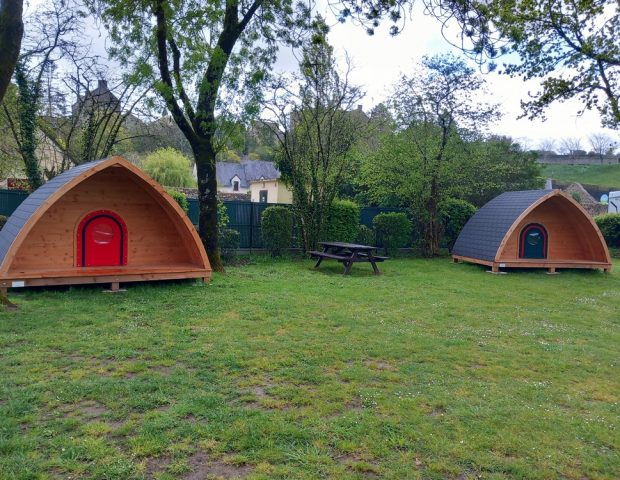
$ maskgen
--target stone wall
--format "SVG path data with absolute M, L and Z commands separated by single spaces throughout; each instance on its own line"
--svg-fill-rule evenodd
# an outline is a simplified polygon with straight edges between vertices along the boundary
M 560 155 L 547 152 L 543 152 L 539 154 L 538 162 L 542 164 L 556 164 L 579 165 L 590 165 L 613 164 L 620 164 L 620 155 L 606 155 L 602 156 L 593 153 L 587 154 Z

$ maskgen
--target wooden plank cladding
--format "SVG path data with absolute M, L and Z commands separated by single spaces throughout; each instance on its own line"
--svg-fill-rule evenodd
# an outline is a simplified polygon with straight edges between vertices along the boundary
M 507 192 L 492 200 L 480 209 L 464 227 L 453 249 L 453 260 L 490 266 L 495 273 L 502 268 L 547 268 L 551 274 L 561 268 L 581 268 L 611 270 L 611 259 L 604 239 L 596 224 L 586 211 L 573 199 L 559 190 L 541 190 L 539 191 Z
M 162 187 L 136 167 L 119 156 L 76 167 L 56 177 L 35 192 L 18 207 L 0 234 L 0 283 L 10 285 L 12 280 L 27 279 L 26 285 L 63 284 L 186 278 L 210 278 L 211 270 L 207 255 L 195 229 L 183 211 Z M 90 259 L 84 267 L 80 266 L 81 258 Z

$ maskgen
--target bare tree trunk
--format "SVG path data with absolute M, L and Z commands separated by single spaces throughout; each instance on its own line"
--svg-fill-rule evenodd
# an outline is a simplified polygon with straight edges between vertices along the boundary
M 428 222 L 428 252 L 429 256 L 434 256 L 439 254 L 439 230 L 440 228 L 438 216 L 438 184 L 436 176 L 433 176 L 431 180 L 431 189 L 430 196 L 427 202 L 427 209 L 429 217 Z
M 23 6 L 23 0 L 0 0 L 0 100 L 1 102 L 10 83 L 18 58 L 20 50 L 24 27 L 22 18 Z
M 199 233 L 208 255 L 212 269 L 219 272 L 225 271 L 224 270 L 218 246 L 217 198 L 216 153 L 213 148 L 211 139 L 204 139 L 203 141 L 197 142 L 192 142 L 192 147 L 197 169 L 198 186 L 199 194 Z

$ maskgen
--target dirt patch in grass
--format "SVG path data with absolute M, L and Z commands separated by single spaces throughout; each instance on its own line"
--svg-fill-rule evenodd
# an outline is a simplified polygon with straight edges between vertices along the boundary
M 442 406 L 436 406 L 430 411 L 429 415 L 432 417 L 438 417 L 443 416 L 446 412 L 446 408 Z
M 159 457 L 151 457 L 146 459 L 144 472 L 145 478 L 150 479 L 154 478 L 155 474 L 160 473 L 165 471 L 170 462 L 170 458 L 165 456 Z
M 379 468 L 375 463 L 369 460 L 362 455 L 355 453 L 347 453 L 336 458 L 337 462 L 345 466 L 348 470 L 356 472 L 363 475 L 366 478 L 379 478 Z
M 345 403 L 345 407 L 347 410 L 358 411 L 362 411 L 363 407 L 362 400 L 360 396 L 356 396 L 352 398 L 352 399 Z
M 369 359 L 364 361 L 365 366 L 373 370 L 384 371 L 395 371 L 396 369 L 392 364 L 386 361 Z
M 75 405 L 74 412 L 79 415 L 89 420 L 96 420 L 100 418 L 104 415 L 110 411 L 102 404 L 98 402 L 94 401 L 83 401 Z
M 214 478 L 223 478 L 228 479 L 243 478 L 251 473 L 253 467 L 246 465 L 236 465 L 226 462 L 226 459 L 214 460 L 210 460 L 205 453 L 200 452 L 191 456 L 188 461 L 190 472 L 181 477 L 184 480 L 204 480 Z

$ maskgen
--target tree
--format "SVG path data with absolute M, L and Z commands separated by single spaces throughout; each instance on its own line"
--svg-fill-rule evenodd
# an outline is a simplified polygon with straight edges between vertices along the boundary
M 603 162 L 603 156 L 613 154 L 617 143 L 612 136 L 607 134 L 603 132 L 594 133 L 587 137 L 592 150 L 595 154 L 599 156 L 601 163 Z
M 348 69 L 343 75 L 336 70 L 332 47 L 327 43 L 326 36 L 328 29 L 321 17 L 314 21 L 314 35 L 305 43 L 299 66 L 300 73 L 291 79 L 283 79 L 275 83 L 271 98 L 266 108 L 272 118 L 276 119 L 279 127 L 277 134 L 280 146 L 277 156 L 277 161 L 283 180 L 289 184 L 293 192 L 293 212 L 298 220 L 304 251 L 316 249 L 330 207 L 351 161 L 350 150 L 363 133 L 355 116 L 351 115 L 351 110 L 362 95 L 359 89 L 350 83 Z
M 561 153 L 569 155 L 574 158 L 575 155 L 579 155 L 583 151 L 581 138 L 577 137 L 566 137 L 560 140 Z
M 180 152 L 171 148 L 164 148 L 156 151 L 147 156 L 143 162 L 143 168 L 149 175 L 163 185 L 170 187 L 190 187 L 195 185 L 195 181 L 192 174 L 190 160 Z
M 412 148 L 415 155 L 420 160 L 421 186 L 418 197 L 410 199 L 415 212 L 421 220 L 421 230 L 426 254 L 435 255 L 439 253 L 441 225 L 438 213 L 438 205 L 442 198 L 442 176 L 444 164 L 453 160 L 457 155 L 463 139 L 471 136 L 482 129 L 491 121 L 499 116 L 496 105 L 477 102 L 473 96 L 483 91 L 484 81 L 462 60 L 450 55 L 426 57 L 422 60 L 422 69 L 417 75 L 410 77 L 403 76 L 396 87 L 392 103 L 397 124 L 400 128 L 406 141 Z
M 617 129 L 620 125 L 620 50 L 617 45 L 620 34 L 620 3 L 607 0 L 534 0 L 525 2 L 517 0 L 476 0 L 465 2 L 445 2 L 441 0 L 426 0 L 428 10 L 445 23 L 456 20 L 461 28 L 461 47 L 482 62 L 489 61 L 489 68 L 495 68 L 495 61 L 504 54 L 511 53 L 518 61 L 507 56 L 502 71 L 509 75 L 542 80 L 540 91 L 534 93 L 529 101 L 522 101 L 523 114 L 531 119 L 544 117 L 545 111 L 551 104 L 573 98 L 578 98 L 583 106 L 578 113 L 592 109 L 599 110 L 604 126 Z
M 110 51 L 116 58 L 134 63 L 137 70 L 151 76 L 157 92 L 191 146 L 197 170 L 200 208 L 199 231 L 214 270 L 223 270 L 218 247 L 216 153 L 225 145 L 227 120 L 243 114 L 255 112 L 255 101 L 259 86 L 267 76 L 269 67 L 274 62 L 278 39 L 296 45 L 296 36 L 300 29 L 305 29 L 309 16 L 309 8 L 303 4 L 285 0 L 279 2 L 226 0 L 183 2 L 168 2 L 164 0 L 154 0 L 150 2 L 127 2 L 123 0 L 89 0 L 94 12 L 98 12 L 109 30 L 115 46 Z M 233 92 L 235 97 L 225 95 Z
M 123 153 L 122 147 L 129 144 L 129 138 L 124 129 L 124 124 L 138 103 L 142 101 L 150 89 L 138 87 L 124 76 L 110 87 L 116 95 L 109 90 L 104 67 L 97 56 L 91 55 L 88 47 L 82 45 L 80 34 L 83 28 L 83 13 L 77 5 L 67 0 L 55 0 L 45 4 L 26 20 L 28 28 L 15 76 L 18 94 L 15 108 L 9 108 L 3 103 L 2 113 L 8 123 L 22 159 L 32 188 L 38 188 L 46 178 L 50 178 L 73 165 L 108 156 L 113 152 Z M 48 165 L 44 149 L 40 147 L 43 141 L 53 146 L 54 152 L 60 152 L 58 161 Z M 99 84 L 96 89 L 93 85 L 95 81 Z M 59 70 L 63 72 L 62 78 L 58 74 Z
M 0 0 L 0 102 L 2 101 L 10 84 L 11 80 L 19 55 L 24 28 L 22 19 L 23 11 L 23 0 Z

